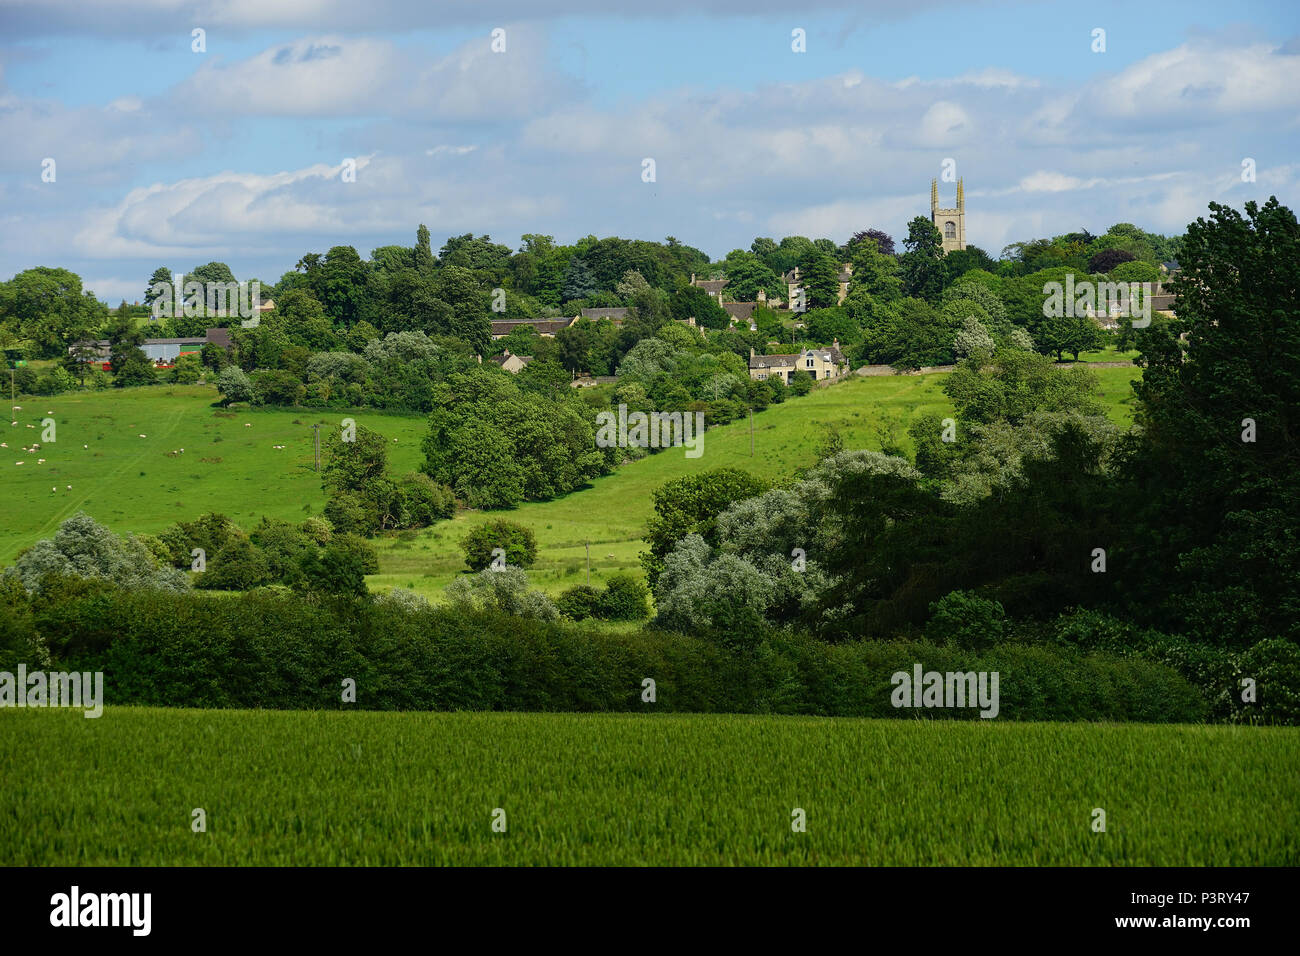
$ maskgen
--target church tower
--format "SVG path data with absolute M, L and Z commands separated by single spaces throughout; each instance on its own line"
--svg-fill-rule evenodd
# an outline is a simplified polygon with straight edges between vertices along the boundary
M 945 253 L 966 248 L 964 216 L 964 193 L 963 182 L 960 178 L 957 183 L 956 208 L 940 208 L 938 204 L 938 179 L 932 179 L 931 190 L 931 219 L 942 235 L 942 248 Z

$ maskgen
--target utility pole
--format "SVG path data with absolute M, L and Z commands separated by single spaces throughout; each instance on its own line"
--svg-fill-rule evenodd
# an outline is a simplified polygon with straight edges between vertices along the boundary
M 754 441 L 753 418 L 753 410 L 751 405 L 749 411 L 750 438 L 751 440 L 751 457 L 754 457 Z
M 318 423 L 313 425 L 314 437 L 314 471 L 320 472 L 321 455 L 320 440 L 320 424 Z
M 590 586 L 590 550 L 588 541 L 584 541 L 584 545 L 586 550 L 586 561 L 587 565 L 586 582 L 587 586 Z

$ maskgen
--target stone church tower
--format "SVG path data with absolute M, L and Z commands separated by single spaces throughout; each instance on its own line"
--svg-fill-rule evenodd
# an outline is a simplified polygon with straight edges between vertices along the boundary
M 956 208 L 940 208 L 938 204 L 938 181 L 932 178 L 931 193 L 931 220 L 940 231 L 942 238 L 942 247 L 945 254 L 955 250 L 962 250 L 966 248 L 964 221 L 964 194 L 963 183 L 960 178 L 957 183 Z

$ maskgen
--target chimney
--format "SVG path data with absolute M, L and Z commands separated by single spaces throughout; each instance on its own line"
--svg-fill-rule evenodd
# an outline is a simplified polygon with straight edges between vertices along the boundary
M 755 351 L 751 346 L 750 352 L 750 356 L 751 362 L 755 357 Z
M 691 277 L 690 282 L 691 285 L 694 285 L 696 281 L 696 275 L 695 273 L 691 273 Z

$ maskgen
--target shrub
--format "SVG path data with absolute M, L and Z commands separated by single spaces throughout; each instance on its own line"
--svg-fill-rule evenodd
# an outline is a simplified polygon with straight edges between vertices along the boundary
M 602 596 L 598 590 L 588 585 L 578 585 L 564 591 L 556 601 L 557 608 L 562 615 L 576 621 L 580 621 L 596 616 Z
M 359 494 L 352 492 L 335 492 L 328 500 L 323 510 L 323 514 L 335 532 L 362 535 L 370 535 L 376 532 L 379 526 L 378 518 L 374 508 Z
M 521 568 L 531 567 L 536 560 L 537 550 L 535 537 L 531 529 L 520 524 L 503 518 L 486 522 L 467 534 L 461 542 L 465 555 L 465 563 L 471 571 L 482 571 L 491 565 L 493 558 L 493 550 L 499 548 L 504 550 L 506 564 Z
M 194 586 L 205 589 L 228 590 L 245 590 L 269 583 L 274 579 L 270 566 L 264 554 L 246 538 L 236 538 L 214 555 L 208 554 L 207 570 L 197 576 Z
M 148 588 L 183 590 L 189 587 L 186 577 L 172 568 L 162 567 L 145 545 L 133 537 L 121 538 L 83 512 L 78 513 L 62 522 L 52 538 L 40 540 L 20 554 L 13 566 L 4 571 L 4 578 L 17 578 L 28 592 L 44 588 L 44 579 L 51 574 L 113 581 L 126 588 Z
M 312 551 L 303 555 L 298 567 L 298 573 L 294 580 L 294 586 L 302 590 L 314 591 L 326 594 L 359 597 L 368 594 L 365 582 L 366 557 L 355 549 L 348 547 L 344 536 L 339 536 L 334 542 L 319 552 Z
M 218 379 L 218 389 L 222 397 L 223 404 L 227 405 L 237 402 L 253 402 L 255 395 L 253 384 L 247 373 L 237 366 L 231 365 L 221 370 Z
M 412 472 L 403 476 L 398 484 L 403 506 L 403 527 L 424 527 L 439 520 L 452 517 L 455 511 L 455 495 L 449 487 L 437 483 L 423 473 Z
M 798 396 L 805 396 L 813 389 L 814 382 L 811 376 L 805 371 L 801 369 L 791 374 L 789 385 L 789 391 Z
M 650 617 L 649 592 L 645 585 L 632 575 L 624 573 L 615 573 L 608 578 L 604 593 L 600 595 L 596 615 L 606 620 L 629 621 L 640 621 Z
M 551 620 L 559 619 L 559 612 L 548 596 L 540 591 L 529 589 L 526 573 L 518 567 L 508 567 L 503 570 L 483 570 L 471 576 L 459 578 L 446 587 L 446 593 L 450 602 L 461 610 L 498 611 L 517 617 Z
M 950 643 L 962 648 L 979 649 L 1000 643 L 1005 631 L 1005 614 L 1003 606 L 999 602 L 983 598 L 971 591 L 953 591 L 930 605 L 930 618 L 925 630 L 927 639 L 939 644 Z
M 1049 646 L 1006 645 L 980 653 L 926 642 L 866 641 L 829 645 L 804 635 L 754 628 L 744 655 L 705 639 L 653 630 L 594 635 L 571 623 L 554 623 L 461 604 L 449 608 L 407 609 L 391 600 L 364 602 L 303 601 L 299 596 L 258 591 L 234 600 L 197 592 L 175 594 L 123 590 L 106 583 L 75 579 L 59 600 L 33 600 L 30 620 L 62 668 L 105 671 L 112 703 L 157 706 L 322 709 L 358 706 L 374 709 L 569 711 L 642 711 L 641 678 L 654 674 L 658 687 L 657 710 L 673 712 L 764 713 L 915 718 L 916 712 L 891 706 L 891 674 L 921 664 L 924 670 L 1000 672 L 1000 720 L 1079 720 L 1196 721 L 1204 718 L 1207 708 L 1195 689 L 1168 667 L 1149 661 Z M 338 674 L 352 675 L 369 690 L 354 706 L 339 702 Z M 976 709 L 942 711 L 943 717 L 978 719 Z M 506 578 L 511 572 L 485 572 L 477 577 Z
M 360 536 L 353 534 L 344 533 L 335 535 L 329 547 L 342 552 L 347 552 L 355 556 L 363 575 L 375 574 L 379 572 L 379 565 L 376 551 L 370 543 Z

